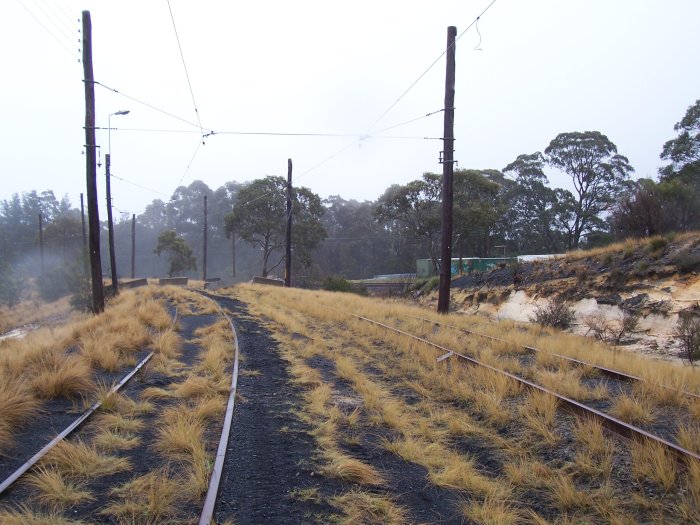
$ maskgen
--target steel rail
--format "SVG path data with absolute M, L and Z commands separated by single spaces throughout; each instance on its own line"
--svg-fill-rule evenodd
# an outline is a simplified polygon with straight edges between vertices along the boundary
M 43 457 L 55 446 L 78 427 L 96 411 L 101 407 L 102 400 L 95 402 L 95 403 L 72 423 L 46 445 L 38 452 L 22 465 L 0 485 L 0 495 L 38 461 Z M 154 352 L 150 352 L 136 367 L 125 376 L 108 392 L 107 396 L 117 392 L 123 386 L 154 356 Z
M 230 317 L 226 314 L 221 306 L 213 299 L 205 294 L 200 292 L 205 297 L 212 301 L 217 307 L 224 318 L 228 321 L 232 331 L 234 346 L 234 362 L 233 366 L 231 387 L 227 404 L 223 426 L 207 492 L 200 517 L 199 525 L 209 525 L 212 521 L 215 506 L 226 453 L 232 420 L 237 386 L 239 362 L 239 347 L 236 330 Z
M 12 474 L 0 484 L 0 495 L 62 440 L 69 435 L 102 406 L 103 401 L 97 401 L 74 421 L 39 451 L 22 465 Z M 141 368 L 147 364 L 154 354 L 153 350 L 125 376 L 108 392 L 106 397 L 119 391 Z M 171 325 L 171 329 L 174 327 L 178 317 L 178 309 L 176 308 Z
M 551 395 L 563 403 L 564 407 L 573 412 L 588 417 L 593 416 L 601 421 L 606 428 L 628 439 L 634 439 L 645 438 L 661 445 L 672 453 L 682 465 L 684 459 L 691 458 L 700 461 L 700 455 L 693 452 L 635 426 L 627 423 L 584 404 L 550 390 L 537 384 L 481 362 L 475 359 L 413 334 L 365 317 L 353 314 L 348 314 L 353 317 L 419 341 L 448 354 L 454 355 L 474 365 L 480 366 L 510 378 L 532 390 Z
M 551 355 L 566 361 L 574 363 L 581 366 L 591 367 L 598 370 L 607 376 L 626 381 L 633 382 L 646 382 L 643 378 L 617 370 L 598 365 L 582 360 L 552 352 Z M 417 316 L 407 315 L 406 317 L 431 323 L 439 326 L 443 326 L 469 334 L 499 342 L 506 343 L 511 342 L 504 339 L 492 336 L 449 324 Z M 671 387 L 660 383 L 658 386 L 693 398 L 700 399 L 700 395 L 684 390 Z M 524 349 L 536 353 L 543 351 L 535 347 L 524 345 L 519 345 Z

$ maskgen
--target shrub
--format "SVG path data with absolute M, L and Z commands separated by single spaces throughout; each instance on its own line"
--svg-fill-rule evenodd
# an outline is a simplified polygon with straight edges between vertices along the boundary
M 648 251 L 652 253 L 656 252 L 664 248 L 668 245 L 668 241 L 664 238 L 660 237 L 656 237 L 649 240 L 647 247 Z
M 342 277 L 338 276 L 329 276 L 324 279 L 322 283 L 322 290 L 341 292 L 352 292 L 352 286 L 350 282 L 346 279 Z
M 685 272 L 690 272 L 700 267 L 700 255 L 691 253 L 690 251 L 686 249 L 678 253 L 673 259 L 673 263 L 677 266 L 680 271 Z
M 364 296 L 368 295 L 367 287 L 363 286 L 359 286 L 354 284 L 342 277 L 338 276 L 328 276 L 322 283 L 322 289 L 329 291 L 352 293 Z
M 632 335 L 638 331 L 639 315 L 626 309 L 619 320 L 608 320 L 605 315 L 601 313 L 588 316 L 583 320 L 583 324 L 587 327 L 587 334 L 592 332 L 597 339 L 612 345 L 618 345 L 625 341 Z
M 682 357 L 688 360 L 691 365 L 700 358 L 700 318 L 689 315 L 680 315 L 677 326 L 674 332 L 674 336 L 680 343 Z
M 548 301 L 546 305 L 538 306 L 534 312 L 534 316 L 530 317 L 530 321 L 544 326 L 548 326 L 563 329 L 568 329 L 574 321 L 575 315 L 574 311 L 560 296 L 555 299 Z
M 433 276 L 426 280 L 421 289 L 421 291 L 425 294 L 429 293 L 439 287 L 440 277 L 438 276 Z

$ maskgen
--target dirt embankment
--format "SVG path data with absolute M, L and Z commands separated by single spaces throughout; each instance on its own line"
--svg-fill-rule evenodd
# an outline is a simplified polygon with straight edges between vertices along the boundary
M 510 319 L 526 322 L 530 321 L 536 310 L 556 298 L 562 298 L 575 312 L 573 332 L 592 335 L 591 324 L 597 322 L 619 323 L 626 312 L 638 316 L 638 325 L 634 333 L 625 336 L 622 341 L 623 347 L 667 359 L 678 359 L 678 344 L 673 335 L 680 314 L 700 315 L 700 232 L 671 237 L 633 240 L 586 252 L 572 252 L 563 257 L 498 268 L 490 272 L 478 273 L 463 276 L 454 280 L 452 286 L 452 302 L 454 310 L 487 315 L 495 319 Z

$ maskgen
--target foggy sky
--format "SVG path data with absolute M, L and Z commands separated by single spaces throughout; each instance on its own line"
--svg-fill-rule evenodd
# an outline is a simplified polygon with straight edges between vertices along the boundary
M 199 128 L 165 115 L 124 96 L 96 85 L 97 125 L 106 127 L 108 114 L 128 108 L 130 115 L 112 117 L 112 173 L 135 184 L 114 180 L 112 188 L 116 212 L 140 213 L 154 198 L 167 200 L 177 186 L 200 178 L 214 190 L 228 180 L 244 181 L 269 175 L 286 175 L 287 158 L 292 158 L 297 182 L 325 197 L 334 194 L 357 199 L 376 199 L 391 183 L 405 183 L 428 171 L 439 172 L 440 141 L 422 138 L 442 136 L 442 113 L 383 133 L 407 138 L 357 138 L 443 108 L 445 64 L 441 59 L 370 132 L 370 127 L 444 50 L 448 24 L 462 32 L 492 0 L 419 2 L 393 1 L 271 1 L 263 2 L 170 0 L 201 124 L 214 131 L 348 134 L 356 137 L 282 137 L 218 134 L 208 137 L 191 160 L 202 139 Z M 497 0 L 477 24 L 464 34 L 457 46 L 455 148 L 460 168 L 503 168 L 520 154 L 542 151 L 559 132 L 597 130 L 607 135 L 630 160 L 637 178 L 656 176 L 662 144 L 674 136 L 673 126 L 700 95 L 698 22 L 700 2 L 692 0 L 647 1 L 617 0 Z M 71 0 L 16 1 L 0 6 L 0 42 L 4 50 L 0 132 L 2 200 L 16 192 L 53 189 L 59 199 L 66 192 L 75 206 L 85 185 L 83 72 L 78 60 L 80 11 L 87 8 L 92 14 L 95 80 L 195 124 L 197 119 L 166 1 L 78 2 Z M 99 200 L 104 203 L 104 166 L 98 170 Z M 103 160 L 107 149 L 107 132 L 97 132 Z M 549 173 L 552 186 L 567 186 L 562 174 Z M 333 159 L 309 171 L 334 153 Z

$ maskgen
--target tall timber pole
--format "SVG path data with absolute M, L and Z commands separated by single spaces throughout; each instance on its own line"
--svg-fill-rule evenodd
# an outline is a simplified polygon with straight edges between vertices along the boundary
M 135 243 L 136 234 L 135 232 L 136 228 L 136 218 L 135 214 L 132 214 L 131 237 L 131 278 L 134 279 L 135 277 L 135 248 L 136 242 Z
M 291 245 L 292 243 L 292 159 L 288 159 L 288 174 L 287 183 L 286 206 L 287 223 L 286 228 L 286 233 L 285 280 L 285 287 L 291 287 L 291 275 L 292 253 Z
M 84 84 L 86 109 L 85 114 L 85 134 L 87 197 L 88 213 L 89 248 L 92 288 L 92 309 L 94 313 L 100 313 L 104 311 L 104 295 L 100 249 L 100 230 L 96 178 L 97 174 L 96 163 L 95 112 L 94 82 L 92 56 L 92 33 L 90 11 L 82 11 L 82 31 L 83 49 L 82 58 L 84 73 Z
M 442 210 L 442 237 L 438 305 L 437 309 L 438 313 L 446 314 L 449 310 L 450 298 L 453 218 L 453 173 L 454 151 L 454 110 L 455 88 L 455 51 L 456 27 L 450 25 L 447 32 L 446 68 L 443 141 L 444 149 L 442 157 L 443 169 Z
M 203 264 L 203 275 L 204 287 L 206 290 L 207 270 L 207 243 L 208 227 L 207 204 L 207 195 L 204 195 L 203 200 L 203 258 L 202 256 Z

